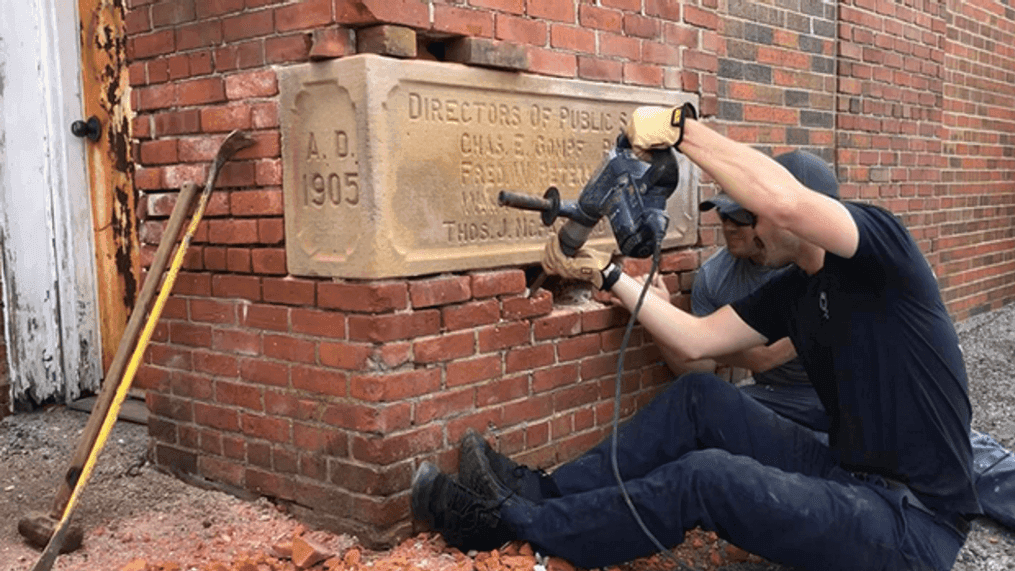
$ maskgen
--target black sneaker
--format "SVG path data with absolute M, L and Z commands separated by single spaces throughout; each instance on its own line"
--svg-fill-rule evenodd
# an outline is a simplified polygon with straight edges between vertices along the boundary
M 521 465 L 494 451 L 479 433 L 469 428 L 461 442 L 459 464 L 459 478 L 462 484 L 487 499 L 501 501 L 516 494 L 521 497 L 532 502 L 539 503 L 546 497 L 555 497 L 560 495 L 550 477 L 542 471 L 537 471 Z
M 414 475 L 411 490 L 411 508 L 415 518 L 426 523 L 431 529 L 442 534 L 448 544 L 466 552 L 470 550 L 486 551 L 495 549 L 514 538 L 499 516 L 499 503 L 482 498 L 458 483 L 454 478 L 442 473 L 434 464 L 423 461 Z

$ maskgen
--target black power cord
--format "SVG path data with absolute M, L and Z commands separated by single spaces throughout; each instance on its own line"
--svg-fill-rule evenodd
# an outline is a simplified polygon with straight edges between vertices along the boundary
M 659 551 L 676 564 L 681 571 L 693 571 L 677 558 L 670 550 L 663 546 L 653 533 L 649 530 L 638 512 L 629 495 L 619 470 L 617 454 L 618 442 L 618 431 L 622 390 L 622 380 L 624 369 L 624 359 L 633 329 L 639 313 L 659 266 L 661 254 L 661 244 L 657 242 L 653 253 L 651 269 L 644 283 L 637 302 L 631 313 L 621 344 L 616 378 L 615 401 L 612 423 L 611 457 L 613 473 L 623 497 L 632 515 L 644 533 Z

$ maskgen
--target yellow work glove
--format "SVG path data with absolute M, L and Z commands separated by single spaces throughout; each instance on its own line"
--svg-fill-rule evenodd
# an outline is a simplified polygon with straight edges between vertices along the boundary
M 692 104 L 686 103 L 681 106 L 670 108 L 654 106 L 645 106 L 637 108 L 625 128 L 625 133 L 638 157 L 646 161 L 651 161 L 651 149 L 664 149 L 671 146 L 678 147 L 683 138 L 683 128 L 687 118 L 697 119 L 697 114 Z
M 581 248 L 574 257 L 567 257 L 561 249 L 556 234 L 551 233 L 545 247 L 541 262 L 543 268 L 546 273 L 572 279 L 588 281 L 602 290 L 604 282 L 603 270 L 610 265 L 611 255 L 603 252 L 588 248 Z

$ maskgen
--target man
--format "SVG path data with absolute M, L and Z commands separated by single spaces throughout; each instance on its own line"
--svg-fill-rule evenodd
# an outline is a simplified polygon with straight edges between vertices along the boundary
M 748 295 L 765 283 L 790 270 L 791 266 L 773 268 L 763 265 L 763 249 L 757 244 L 754 214 L 742 208 L 724 192 L 698 205 L 701 211 L 716 210 L 720 219 L 725 246 L 702 264 L 696 275 L 691 297 L 692 311 L 695 315 L 705 316 Z M 741 387 L 743 391 L 783 416 L 815 430 L 827 432 L 829 427 L 828 417 L 789 339 L 783 338 L 771 344 L 748 349 L 740 353 L 721 357 L 723 364 L 747 369 L 753 372 L 754 383 Z M 813 169 L 815 175 L 808 182 L 809 188 L 838 199 L 838 183 L 829 170 Z M 821 160 L 800 150 L 775 157 L 776 161 L 793 171 L 798 165 Z M 694 369 L 713 372 L 715 361 L 694 364 L 683 363 L 667 355 L 667 363 L 678 374 Z
M 812 431 L 782 417 L 712 374 L 684 375 L 622 428 L 617 453 L 619 472 L 643 521 L 665 546 L 679 543 L 685 530 L 699 526 L 773 561 L 809 569 L 950 569 L 968 533 L 968 518 L 981 512 L 973 481 L 968 433 L 971 414 L 964 367 L 956 336 L 930 269 L 912 238 L 892 215 L 874 207 L 840 202 L 807 186 L 824 164 L 805 163 L 790 169 L 746 145 L 727 139 L 696 120 L 692 108 L 639 108 L 633 115 L 626 132 L 636 151 L 673 146 L 701 168 L 739 204 L 756 215 L 755 230 L 765 266 L 797 266 L 745 298 L 704 317 L 691 316 L 654 295 L 647 298 L 638 319 L 663 350 L 688 361 L 733 354 L 789 336 L 830 418 L 829 444 L 824 444 Z M 636 525 L 613 478 L 609 440 L 545 477 L 467 441 L 463 445 L 462 485 L 423 462 L 413 481 L 412 505 L 415 515 L 463 546 L 516 538 L 585 567 L 600 567 L 652 553 L 656 547 Z M 631 310 L 642 287 L 599 253 L 586 249 L 567 259 L 552 236 L 543 259 L 544 268 L 563 277 L 587 280 L 612 294 Z
M 715 210 L 719 216 L 726 246 L 714 254 L 699 268 L 692 289 L 692 310 L 695 315 L 703 316 L 742 298 L 791 268 L 768 268 L 760 264 L 761 251 L 755 241 L 754 216 L 723 193 L 698 205 L 701 211 Z M 727 363 L 753 370 L 754 383 L 740 388 L 772 410 L 807 427 L 823 432 L 828 430 L 828 417 L 791 344 L 787 350 L 777 349 L 778 343 L 721 359 Z M 984 514 L 1015 530 L 1015 456 L 989 435 L 971 430 L 970 434 L 976 488 Z M 837 196 L 837 184 L 831 179 L 826 185 L 814 180 L 812 186 L 830 196 Z M 694 365 L 675 361 L 667 363 L 679 375 L 690 368 L 710 367 L 712 363 Z M 669 300 L 669 293 L 659 283 L 654 291 Z M 775 158 L 784 165 L 799 151 Z

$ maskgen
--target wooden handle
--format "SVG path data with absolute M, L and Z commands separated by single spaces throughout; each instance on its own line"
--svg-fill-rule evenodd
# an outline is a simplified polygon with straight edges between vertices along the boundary
M 63 514 L 75 483 L 81 472 L 118 387 L 126 365 L 145 320 L 149 306 L 157 291 L 173 249 L 198 190 L 198 186 L 190 181 L 182 186 L 140 293 L 103 382 L 102 386 L 64 478 L 54 498 L 51 516 L 58 520 Z

